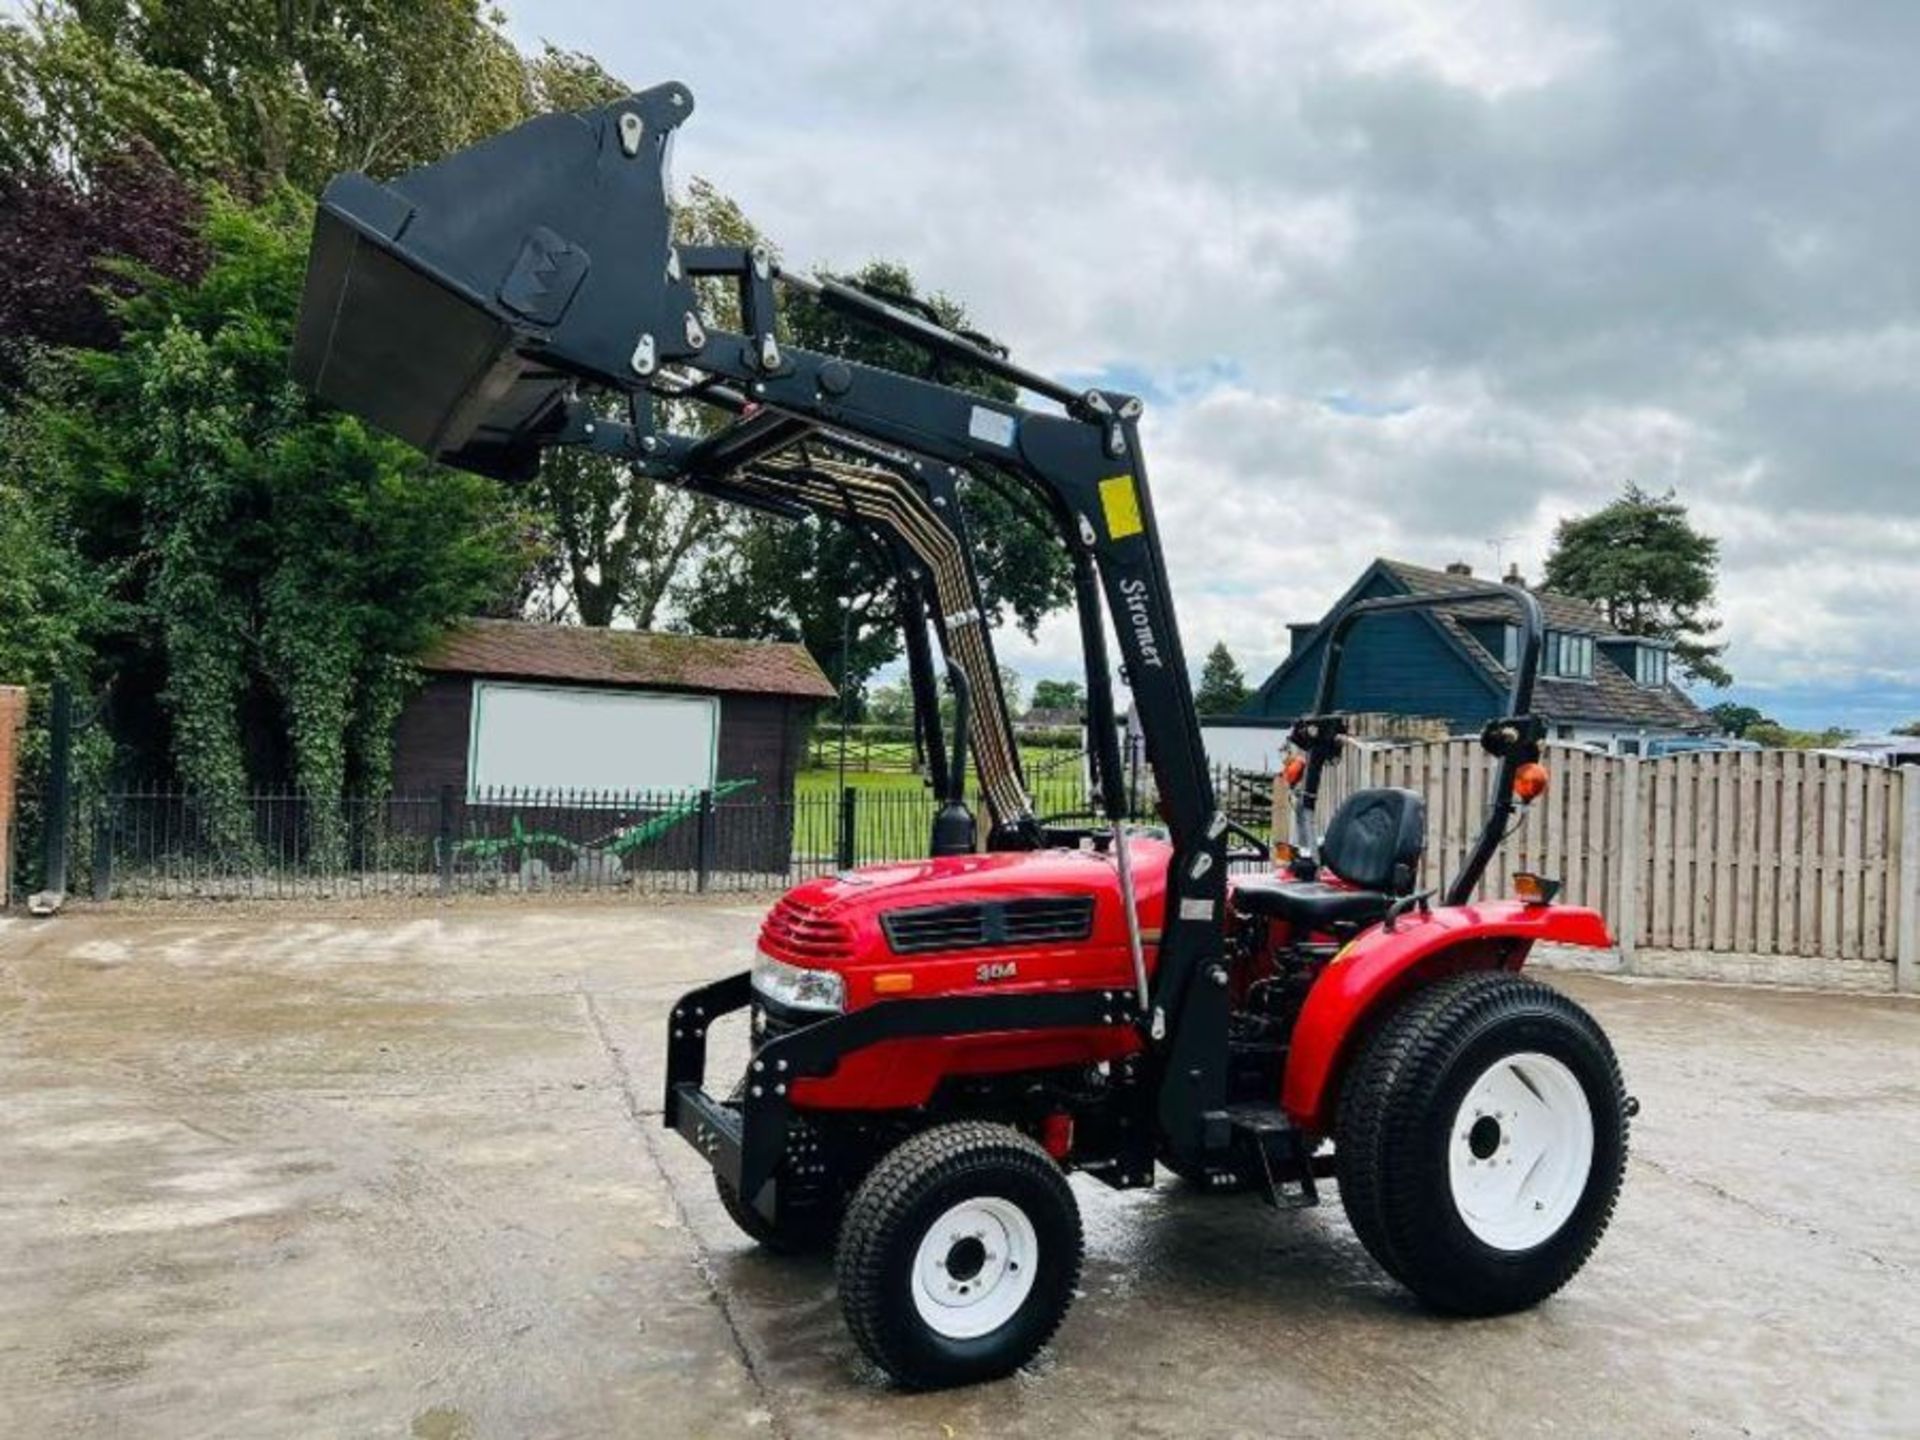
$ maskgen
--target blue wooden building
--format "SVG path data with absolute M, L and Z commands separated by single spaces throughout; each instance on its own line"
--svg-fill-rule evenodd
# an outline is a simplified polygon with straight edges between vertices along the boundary
M 1341 712 L 1413 716 L 1441 720 L 1454 733 L 1473 733 L 1503 712 L 1518 638 L 1509 606 L 1490 604 L 1376 617 L 1350 635 L 1335 704 Z M 1548 629 L 1535 709 L 1548 721 L 1551 738 L 1593 744 L 1618 754 L 1641 754 L 1651 739 L 1717 733 L 1716 725 L 1669 677 L 1670 644 L 1618 633 L 1595 606 L 1571 597 L 1535 589 Z M 1292 624 L 1292 652 L 1245 706 L 1248 718 L 1283 724 L 1311 708 L 1330 622 L 1358 600 L 1398 594 L 1495 593 L 1497 583 L 1522 584 L 1517 573 L 1498 583 L 1475 578 L 1464 563 L 1437 570 L 1377 558 L 1319 621 Z

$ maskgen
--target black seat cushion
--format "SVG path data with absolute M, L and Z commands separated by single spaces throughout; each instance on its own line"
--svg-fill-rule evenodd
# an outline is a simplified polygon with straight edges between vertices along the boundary
M 1424 800 L 1416 791 L 1381 788 L 1357 791 L 1344 802 L 1329 825 L 1319 851 L 1320 864 L 1347 884 L 1339 886 L 1267 876 L 1237 877 L 1233 885 L 1233 903 L 1242 913 L 1284 920 L 1300 929 L 1320 931 L 1371 924 L 1383 918 L 1396 899 L 1412 892 L 1424 847 Z
M 1243 913 L 1284 920 L 1302 930 L 1329 930 L 1336 926 L 1370 924 L 1383 918 L 1394 898 L 1384 892 L 1343 888 L 1320 883 L 1286 880 L 1278 876 L 1248 876 L 1235 878 L 1232 895 L 1234 906 Z
M 1419 793 L 1407 789 L 1377 788 L 1357 791 L 1348 797 L 1330 822 L 1319 849 L 1319 862 L 1351 885 L 1363 890 L 1381 891 L 1397 896 L 1411 893 L 1425 844 L 1425 801 Z

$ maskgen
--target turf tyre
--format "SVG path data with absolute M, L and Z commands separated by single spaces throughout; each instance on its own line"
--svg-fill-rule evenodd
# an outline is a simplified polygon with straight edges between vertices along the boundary
M 861 1351 L 900 1385 L 914 1389 L 934 1389 L 995 1379 L 1016 1371 L 1053 1337 L 1071 1304 L 1083 1263 L 1083 1234 L 1077 1205 L 1062 1171 L 1040 1146 L 1017 1129 L 986 1122 L 968 1121 L 940 1125 L 913 1135 L 884 1156 L 865 1178 L 848 1207 L 836 1250 L 836 1277 L 846 1323 Z M 1002 1301 L 1018 1294 L 1005 1318 L 980 1334 L 956 1333 L 967 1319 L 994 1318 L 995 1311 L 959 1311 L 951 1323 L 922 1289 L 930 1260 L 947 1241 L 939 1232 L 955 1214 L 1004 1215 L 1008 1220 L 987 1243 L 1006 1252 L 991 1256 Z
M 840 1219 L 844 1192 L 831 1186 L 799 1187 L 789 1175 L 783 1187 L 786 1191 L 814 1189 L 800 1208 L 777 1206 L 777 1220 L 769 1221 L 741 1197 L 736 1188 L 716 1171 L 714 1175 L 715 1190 L 724 1210 L 739 1229 L 762 1248 L 776 1255 L 800 1255 L 820 1252 L 832 1247 Z M 727 1099 L 727 1105 L 739 1110 L 745 1095 L 747 1080 L 744 1076 L 734 1086 Z M 790 1125 L 790 1134 L 800 1122 Z
M 763 1249 L 777 1255 L 798 1255 L 819 1252 L 830 1247 L 834 1239 L 837 1217 L 827 1209 L 810 1210 L 795 1216 L 781 1216 L 777 1222 L 770 1222 L 740 1197 L 735 1187 L 716 1172 L 714 1176 L 716 1192 L 725 1211 L 738 1228 Z
M 1342 1088 L 1336 1131 L 1337 1175 L 1344 1208 L 1362 1244 L 1386 1271 L 1434 1309 L 1463 1315 L 1492 1315 L 1531 1307 L 1560 1289 L 1583 1267 L 1610 1222 L 1623 1177 L 1628 1145 L 1628 1105 L 1615 1052 L 1597 1023 L 1572 999 L 1531 978 L 1500 972 L 1456 976 L 1424 986 L 1405 997 L 1364 1045 Z M 1591 1147 L 1583 1181 L 1566 1189 L 1567 1216 L 1545 1238 L 1518 1246 L 1488 1243 L 1482 1221 L 1463 1210 L 1459 1183 L 1450 1177 L 1450 1147 L 1461 1141 L 1475 1087 L 1493 1068 L 1519 1057 L 1535 1057 L 1571 1078 L 1591 1120 Z

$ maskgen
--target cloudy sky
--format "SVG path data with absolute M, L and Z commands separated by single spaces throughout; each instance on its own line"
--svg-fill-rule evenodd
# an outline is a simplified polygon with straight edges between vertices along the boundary
M 680 175 L 705 174 L 738 199 L 793 262 L 847 266 L 884 254 L 956 297 L 1030 365 L 1144 395 L 1147 447 L 1191 657 L 1223 637 L 1256 679 L 1284 652 L 1286 621 L 1317 616 L 1373 555 L 1538 571 L 1556 518 L 1600 506 L 1627 481 L 1676 490 L 1724 547 L 1721 603 L 1735 692 L 1787 722 L 1877 728 L 1920 716 L 1920 529 L 1920 4 L 1661 0 L 1300 0 L 1296 3 L 885 3 L 604 4 L 604 0 L 523 0 L 512 6 L 515 37 L 587 50 L 635 85 L 685 80 L 700 105 L 675 152 Z M 1071 674 L 1077 653 L 1065 624 L 1003 646 L 1025 675 Z

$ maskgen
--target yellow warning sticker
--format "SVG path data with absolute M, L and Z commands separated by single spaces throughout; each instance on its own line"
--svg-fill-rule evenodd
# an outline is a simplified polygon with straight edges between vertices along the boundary
M 1109 537 L 1115 541 L 1143 532 L 1144 526 L 1136 490 L 1131 474 L 1122 474 L 1099 481 L 1100 494 Z

